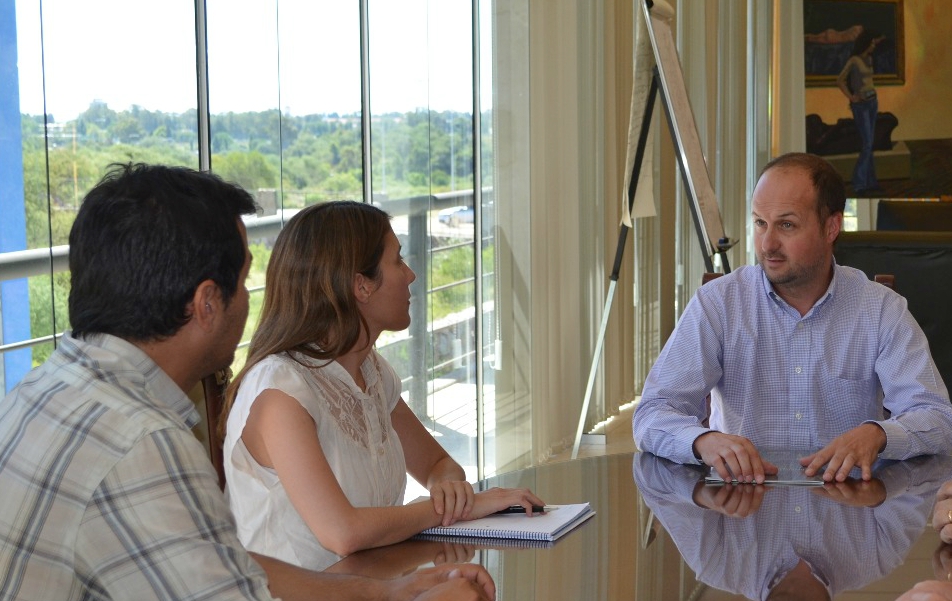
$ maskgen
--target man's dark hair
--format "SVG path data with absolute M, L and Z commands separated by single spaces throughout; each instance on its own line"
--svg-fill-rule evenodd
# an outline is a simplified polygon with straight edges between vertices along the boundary
M 835 213 L 842 213 L 845 209 L 846 195 L 844 182 L 842 178 L 832 165 L 823 158 L 813 154 L 805 153 L 791 152 L 775 158 L 766 164 L 761 172 L 761 176 L 772 168 L 797 168 L 808 171 L 816 193 L 817 211 L 821 220 Z
M 214 175 L 180 167 L 139 164 L 113 165 L 100 182 L 86 195 L 69 235 L 69 265 L 71 272 L 69 314 L 73 335 L 104 333 L 135 341 L 161 340 L 175 334 L 190 318 L 189 304 L 199 283 L 211 279 L 219 288 L 226 306 L 237 290 L 245 258 L 245 246 L 238 225 L 239 216 L 256 212 L 255 201 L 245 190 Z

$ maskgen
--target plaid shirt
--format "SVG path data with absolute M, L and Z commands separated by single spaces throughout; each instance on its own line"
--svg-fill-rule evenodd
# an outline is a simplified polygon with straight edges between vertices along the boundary
M 888 459 L 903 459 L 923 454 L 952 453 L 952 411 L 947 390 L 932 359 L 926 337 L 906 307 L 906 299 L 850 267 L 836 266 L 831 286 L 804 317 L 776 294 L 760 267 L 748 265 L 699 288 L 648 375 L 633 421 L 634 438 L 641 449 L 683 463 L 699 463 L 692 450 L 694 439 L 709 431 L 700 421 L 706 415 L 705 396 L 711 394 L 710 429 L 749 438 L 757 448 L 817 451 L 842 433 L 872 420 L 884 429 L 888 441 L 880 457 Z M 892 414 L 885 420 L 883 406 Z
M 67 335 L 46 363 L 29 374 L 0 404 L 0 599 L 70 600 L 75 599 L 270 599 L 265 574 L 239 544 L 234 523 L 204 449 L 189 429 L 199 421 L 194 405 L 152 360 L 136 347 L 116 337 L 99 335 L 80 340 Z

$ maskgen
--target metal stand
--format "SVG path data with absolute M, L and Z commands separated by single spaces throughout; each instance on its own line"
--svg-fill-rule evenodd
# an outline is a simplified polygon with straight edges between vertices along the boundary
M 677 150 L 677 157 L 694 223 L 708 272 L 714 272 L 713 255 L 719 253 L 724 273 L 730 272 L 726 252 L 734 243 L 725 236 L 714 193 L 704 159 L 670 25 L 673 12 L 665 2 L 645 0 L 642 6 L 655 62 L 628 188 L 628 213 L 632 211 L 638 177 L 642 166 L 655 96 L 660 90 L 671 136 Z M 622 223 L 608 291 L 572 452 L 572 459 L 577 457 L 600 357 L 604 346 L 604 338 L 619 274 L 629 227 Z

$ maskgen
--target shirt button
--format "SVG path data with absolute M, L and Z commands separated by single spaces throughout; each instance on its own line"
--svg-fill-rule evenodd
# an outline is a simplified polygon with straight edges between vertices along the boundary
M 797 420 L 801 419 L 802 415 L 799 411 L 795 416 Z
M 795 373 L 800 374 L 802 372 L 802 368 L 798 366 L 798 367 L 795 368 Z
M 801 508 L 800 506 L 796 506 L 794 509 L 794 510 L 796 513 L 800 513 L 801 512 Z

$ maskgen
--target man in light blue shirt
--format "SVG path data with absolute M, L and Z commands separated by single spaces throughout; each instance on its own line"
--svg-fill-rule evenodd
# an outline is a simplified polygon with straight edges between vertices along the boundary
M 952 452 L 952 412 L 948 392 L 931 357 L 926 338 L 907 309 L 904 298 L 855 269 L 834 264 L 833 245 L 842 227 L 845 193 L 843 181 L 827 161 L 810 154 L 791 153 L 770 161 L 762 173 L 751 199 L 757 265 L 740 268 L 699 288 L 648 376 L 633 422 L 634 439 L 641 449 L 683 463 L 703 463 L 714 467 L 723 478 L 760 483 L 776 468 L 761 458 L 763 449 L 802 450 L 807 476 L 822 472 L 824 481 L 844 481 L 855 466 L 868 481 L 876 458 L 903 459 L 924 454 Z M 709 423 L 706 402 L 710 393 Z

